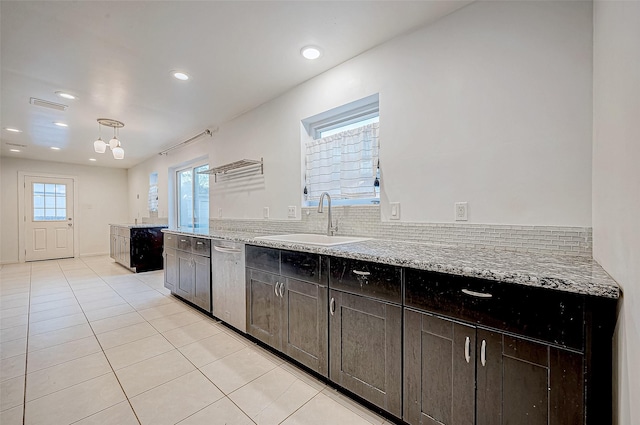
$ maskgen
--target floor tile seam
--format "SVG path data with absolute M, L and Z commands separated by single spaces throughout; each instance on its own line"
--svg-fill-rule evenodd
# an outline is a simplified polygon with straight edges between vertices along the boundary
M 194 364 L 198 370 L 200 367 L 204 367 L 232 355 L 237 353 L 243 349 L 244 347 L 237 350 L 227 354 L 222 357 L 216 359 L 207 363 L 202 365 L 199 367 Z M 217 335 L 219 335 L 219 333 L 218 333 L 194 342 L 188 344 L 181 347 L 176 347 L 182 354 L 186 357 L 186 356 L 180 349 L 192 344 L 194 344 L 201 341 L 205 339 L 211 338 Z M 175 345 L 171 345 L 175 347 Z M 171 344 L 170 340 L 169 343 Z
M 49 330 L 44 332 L 40 332 L 33 334 L 29 335 L 32 336 L 37 336 L 45 334 L 51 332 L 58 331 L 66 329 L 73 327 L 82 325 L 86 323 L 88 324 L 89 323 L 88 321 L 84 323 L 78 323 L 71 325 L 58 328 Z M 42 323 L 40 322 L 35 322 L 38 323 Z M 82 313 L 78 313 L 76 314 L 80 314 Z M 49 320 L 53 320 L 55 319 L 51 319 Z M 86 320 L 86 315 L 85 318 Z
M 38 323 L 56 319 L 60 319 L 65 317 L 74 316 L 72 315 L 82 314 L 80 313 L 72 313 L 70 314 L 66 314 L 61 316 L 48 318 L 46 319 L 41 319 L 34 322 L 31 323 Z M 33 314 L 37 314 L 41 312 L 35 312 L 37 313 L 33 313 Z M 45 310 L 48 311 L 50 310 Z M 31 317 L 30 320 L 31 322 Z
M 6 316 L 0 317 L 0 321 L 14 317 L 26 315 L 25 314 L 29 315 L 28 314 L 29 308 L 27 308 L 27 313 L 21 313 L 9 316 Z
M 126 392 L 125 391 L 123 386 L 118 376 L 114 367 L 113 366 L 102 345 L 98 339 L 96 334 L 89 321 L 89 325 L 94 337 L 98 343 L 99 346 L 113 374 L 125 398 L 135 417 L 139 425 L 141 422 Z M 93 271 L 89 265 L 85 261 L 81 259 L 87 266 Z M 85 313 L 85 319 L 86 317 L 86 311 Z
M 336 388 L 333 388 L 327 385 L 320 393 L 323 394 L 334 402 L 337 403 L 357 416 L 373 425 L 379 425 L 384 424 L 387 419 L 380 416 L 381 422 L 372 422 L 369 418 L 362 415 L 362 411 L 358 411 L 351 407 L 360 407 L 366 410 L 369 416 L 379 415 L 374 411 L 366 407 L 342 393 Z M 358 406 L 354 406 L 339 399 L 341 397 L 342 397 L 349 402 L 355 403 Z M 335 394 L 330 394 L 329 392 L 333 392 Z
M 52 299 L 40 302 L 40 300 L 35 300 L 37 302 L 34 302 L 34 297 L 31 297 L 30 303 L 31 305 L 35 305 L 44 304 L 50 302 L 54 302 L 61 301 L 74 298 L 74 293 L 73 295 L 72 289 L 69 289 L 70 292 L 69 292 L 68 296 L 63 297 L 56 299 Z M 56 294 L 51 294 L 49 295 L 42 295 L 42 297 L 49 297 L 50 295 L 54 295 Z M 35 296 L 36 298 L 41 296 Z
M 4 343 L 26 338 L 26 336 L 21 336 L 21 337 L 9 339 L 4 339 L 0 338 L 0 344 L 2 344 Z M 20 327 L 28 326 L 26 325 L 19 325 L 17 326 L 10 327 L 8 328 L 0 329 L 0 333 L 5 330 L 12 329 Z
M 227 393 L 218 387 L 223 394 L 227 397 L 235 392 L 257 380 L 269 373 L 281 365 L 275 365 L 272 369 L 262 373 L 251 380 L 247 382 Z M 201 369 L 205 367 L 222 360 L 229 356 L 225 356 L 225 357 L 198 368 L 204 376 L 212 382 L 217 388 L 217 385 L 212 381 L 208 377 Z
M 98 414 L 116 406 L 119 404 L 126 402 L 124 401 L 128 402 L 128 400 L 124 400 L 112 405 L 104 408 L 93 413 L 87 416 L 70 423 L 67 425 L 73 425 L 78 423 L 90 417 Z M 138 425 L 140 422 L 134 412 L 134 415 L 138 421 Z M 125 396 L 126 398 L 126 393 Z
M 25 424 L 26 418 L 26 406 L 27 376 L 29 353 L 28 349 L 29 345 L 30 323 L 31 302 L 32 286 L 32 267 L 33 266 L 29 265 L 29 310 L 27 314 L 27 327 L 25 347 L 25 354 L 24 377 L 23 395 L 22 406 L 22 423 Z
M 96 331 L 92 325 L 89 321 L 89 325 L 96 336 L 111 332 L 117 331 L 128 327 L 139 325 L 143 323 L 149 323 L 143 318 L 144 321 L 137 322 L 135 323 L 129 324 L 111 329 L 105 331 L 97 332 Z M 131 314 L 131 312 L 127 313 L 122 314 Z M 115 317 L 119 317 L 120 315 L 116 316 L 112 316 Z M 111 317 L 109 318 L 104 318 L 106 319 L 110 319 Z M 105 320 L 103 319 L 98 319 L 101 320 Z M 151 324 L 149 325 L 153 327 Z
M 103 350 L 109 350 L 124 346 L 125 345 L 132 343 L 137 342 L 144 339 L 152 337 L 160 333 L 155 330 L 155 329 L 153 330 L 157 332 L 154 334 L 148 335 L 140 337 L 136 339 L 122 343 L 118 343 L 117 345 L 111 346 L 107 348 L 104 348 L 103 343 L 98 339 L 99 342 Z M 124 329 L 125 328 L 121 328 L 117 330 Z M 97 334 L 95 338 L 98 338 Z M 136 325 L 131 325 L 134 326 Z M 102 335 L 104 334 L 99 334 Z
M 235 403 L 225 395 L 222 396 L 222 397 L 218 399 L 204 407 L 191 414 L 175 423 L 175 425 L 179 425 L 193 416 L 204 410 L 224 399 L 228 400 L 235 405 Z M 242 410 L 236 405 L 240 410 L 251 422 L 255 424 L 255 422 Z
M 3 307 L 1 301 L 0 303 L 0 312 L 3 311 L 15 308 L 19 308 L 28 307 L 28 304 L 24 305 L 19 305 L 8 307 Z M 9 301 L 13 301 L 15 300 L 11 300 Z
M 72 388 L 90 381 L 94 379 L 97 379 L 113 373 L 113 371 L 108 371 L 84 380 L 75 383 L 71 385 L 67 386 L 37 397 L 27 401 L 25 396 L 25 403 L 31 403 L 43 398 Z M 26 388 L 25 391 L 26 393 Z
M 91 353 L 87 354 L 67 360 L 48 366 L 44 368 L 37 369 L 26 373 L 27 376 L 32 374 L 41 372 L 51 368 L 61 366 L 67 363 L 68 363 L 82 359 L 100 353 L 100 351 L 96 351 Z

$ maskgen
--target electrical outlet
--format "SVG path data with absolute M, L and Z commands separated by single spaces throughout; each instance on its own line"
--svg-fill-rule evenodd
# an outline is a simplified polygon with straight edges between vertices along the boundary
M 268 219 L 269 217 L 269 207 L 263 207 L 263 217 L 264 219 Z
M 218 218 L 222 218 L 222 208 L 218 208 Z
M 296 206 L 289 206 L 288 209 L 288 218 L 296 218 Z
M 456 202 L 455 205 L 454 203 L 455 207 L 454 213 L 455 221 L 467 221 L 468 219 L 468 203 L 466 202 Z
M 390 202 L 391 212 L 390 219 L 395 220 L 399 220 L 400 218 L 400 203 L 398 202 L 392 202 L 391 204 Z

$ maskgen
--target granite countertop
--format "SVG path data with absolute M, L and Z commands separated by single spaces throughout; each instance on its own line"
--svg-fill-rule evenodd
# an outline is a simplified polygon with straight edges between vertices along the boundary
M 129 228 L 168 228 L 168 225 L 156 224 L 140 223 L 142 224 L 119 224 L 111 223 L 108 225 L 113 226 Z
M 579 294 L 616 299 L 620 297 L 620 287 L 594 259 L 584 257 L 501 251 L 481 248 L 473 249 L 435 243 L 420 243 L 374 239 L 329 247 L 305 244 L 255 239 L 266 234 L 239 231 L 179 230 L 165 229 L 164 232 L 218 239 L 222 239 L 262 246 L 322 254 L 444 273 L 455 275 L 481 278 L 500 282 L 546 288 Z

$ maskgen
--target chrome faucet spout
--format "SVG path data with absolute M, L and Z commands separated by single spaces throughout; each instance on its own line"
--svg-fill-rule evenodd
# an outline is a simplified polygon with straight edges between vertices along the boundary
M 328 217 L 327 232 L 327 236 L 333 236 L 334 230 L 338 230 L 333 227 L 332 222 L 331 199 L 331 198 L 328 192 L 323 192 L 321 195 L 319 200 L 318 213 L 323 213 L 323 202 L 326 195 L 328 206 Z

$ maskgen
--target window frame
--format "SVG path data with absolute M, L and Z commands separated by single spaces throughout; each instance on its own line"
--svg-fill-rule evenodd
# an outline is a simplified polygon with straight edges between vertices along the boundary
M 320 139 L 321 133 L 327 131 L 376 117 L 380 118 L 379 99 L 379 94 L 377 93 L 361 99 L 348 103 L 301 120 L 303 129 L 301 132 L 301 190 L 306 187 L 306 163 L 305 158 L 306 152 L 305 145 L 308 141 Z M 380 190 L 378 187 L 375 197 L 350 199 L 332 199 L 332 205 L 338 206 L 357 205 L 376 205 L 380 203 Z M 316 200 L 306 200 L 304 193 L 301 193 L 302 207 L 317 207 L 319 202 Z M 378 168 L 377 178 L 379 181 L 380 177 Z
M 184 166 L 178 167 L 173 170 L 174 188 L 174 208 L 176 228 L 187 228 L 192 229 L 209 228 L 209 210 L 207 213 L 206 223 L 202 223 L 201 220 L 197 220 L 195 204 L 196 202 L 196 178 L 197 174 L 196 169 L 204 167 L 209 167 L 208 160 L 204 160 L 190 163 Z M 191 170 L 191 226 L 182 226 L 181 221 L 180 183 L 179 174 L 187 170 Z M 210 201 L 210 189 L 207 194 L 208 198 L 208 204 Z

